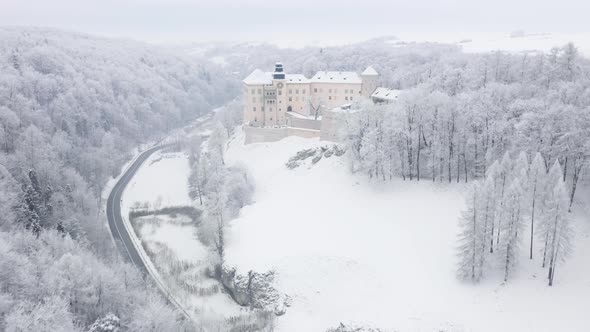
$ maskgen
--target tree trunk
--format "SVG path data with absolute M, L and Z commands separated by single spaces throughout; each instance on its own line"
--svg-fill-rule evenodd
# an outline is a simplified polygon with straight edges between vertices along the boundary
M 420 181 L 420 164 L 421 144 L 421 130 L 422 132 L 421 125 L 420 124 L 418 131 L 418 145 L 417 149 L 416 166 L 416 175 L 417 181 Z
M 532 197 L 533 195 L 531 214 L 531 223 L 530 244 L 530 258 L 532 261 L 533 257 L 533 250 L 534 230 L 534 225 L 535 209 L 536 193 L 537 183 L 537 179 L 535 179 L 535 183 L 533 188 L 533 192 Z

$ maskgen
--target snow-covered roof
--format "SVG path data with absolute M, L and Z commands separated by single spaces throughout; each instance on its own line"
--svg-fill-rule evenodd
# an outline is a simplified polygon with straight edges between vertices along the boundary
M 381 87 L 379 87 L 371 94 L 371 98 L 373 98 L 385 100 L 396 100 L 400 94 L 401 90 L 398 90 Z
M 328 83 L 356 83 L 360 84 L 362 81 L 358 74 L 355 72 L 333 71 L 319 71 L 311 78 L 311 82 Z
M 254 71 L 243 80 L 243 83 L 250 85 L 255 85 L 272 84 L 272 72 L 264 72 L 259 69 L 255 69 Z
M 363 76 L 377 76 L 379 75 L 377 71 L 371 66 L 369 66 L 360 74 Z
M 286 82 L 289 83 L 308 83 L 311 81 L 303 75 L 301 74 L 287 74 L 286 77 Z

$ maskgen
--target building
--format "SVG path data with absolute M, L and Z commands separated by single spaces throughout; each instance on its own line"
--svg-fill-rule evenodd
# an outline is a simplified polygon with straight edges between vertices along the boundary
M 377 104 L 390 103 L 396 101 L 401 91 L 402 90 L 398 90 L 381 87 L 377 87 L 370 96 L 373 102 Z
M 312 119 L 318 119 L 323 109 L 329 109 L 354 102 L 362 96 L 369 98 L 377 86 L 379 75 L 374 68 L 369 67 L 359 75 L 355 72 L 335 71 L 321 71 L 317 73 L 310 79 L 301 74 L 286 74 L 282 63 L 276 63 L 274 72 L 264 72 L 258 69 L 255 70 L 243 80 L 244 86 L 243 94 L 244 102 L 244 122 L 246 126 L 257 127 L 275 127 L 292 126 L 291 121 L 305 117 Z

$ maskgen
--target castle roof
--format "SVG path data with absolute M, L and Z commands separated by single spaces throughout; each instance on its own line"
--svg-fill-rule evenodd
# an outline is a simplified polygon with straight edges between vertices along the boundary
M 384 100 L 388 100 L 392 101 L 397 99 L 401 91 L 402 90 L 398 90 L 381 87 L 379 87 L 371 94 L 371 98 L 374 98 Z
M 319 71 L 311 78 L 311 82 L 326 83 L 358 83 L 358 84 L 362 83 L 362 80 L 356 72 L 336 71 Z
M 286 82 L 291 84 L 296 83 L 308 83 L 311 81 L 303 75 L 301 74 L 287 74 L 286 77 Z
M 371 66 L 369 66 L 360 74 L 363 76 L 377 76 L 379 75 L 377 71 Z
M 257 85 L 272 84 L 272 78 L 273 80 L 272 72 L 264 72 L 259 69 L 255 69 L 254 71 L 243 80 L 243 83 L 250 85 Z

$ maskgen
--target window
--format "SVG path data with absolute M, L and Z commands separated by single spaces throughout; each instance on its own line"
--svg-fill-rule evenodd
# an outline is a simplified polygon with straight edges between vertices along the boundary
M 344 92 L 346 95 L 348 93 L 348 89 L 345 89 Z
M 251 94 L 255 94 L 255 89 L 252 89 L 251 92 Z
M 348 100 L 348 96 L 345 96 L 345 100 Z
M 334 93 L 336 94 L 337 93 L 337 89 L 334 89 Z
M 278 95 L 282 95 L 282 90 L 278 90 Z
M 253 107 L 253 112 L 256 112 L 256 107 Z
M 314 92 L 317 93 L 318 91 L 318 89 L 316 88 L 314 88 Z
M 329 96 L 328 99 L 331 100 L 332 100 L 332 96 Z
M 296 94 L 299 94 L 299 89 L 294 90 L 296 91 Z
M 304 88 L 302 91 L 302 94 L 306 94 L 306 90 Z
M 328 93 L 332 93 L 332 89 L 330 89 L 329 88 Z
M 292 89 L 289 89 L 289 94 L 292 94 Z
M 289 97 L 289 101 L 291 102 L 292 101 L 292 97 Z
M 262 94 L 262 89 L 258 89 L 258 93 L 259 95 Z
M 353 100 L 353 96 L 350 96 L 349 100 L 352 101 Z

